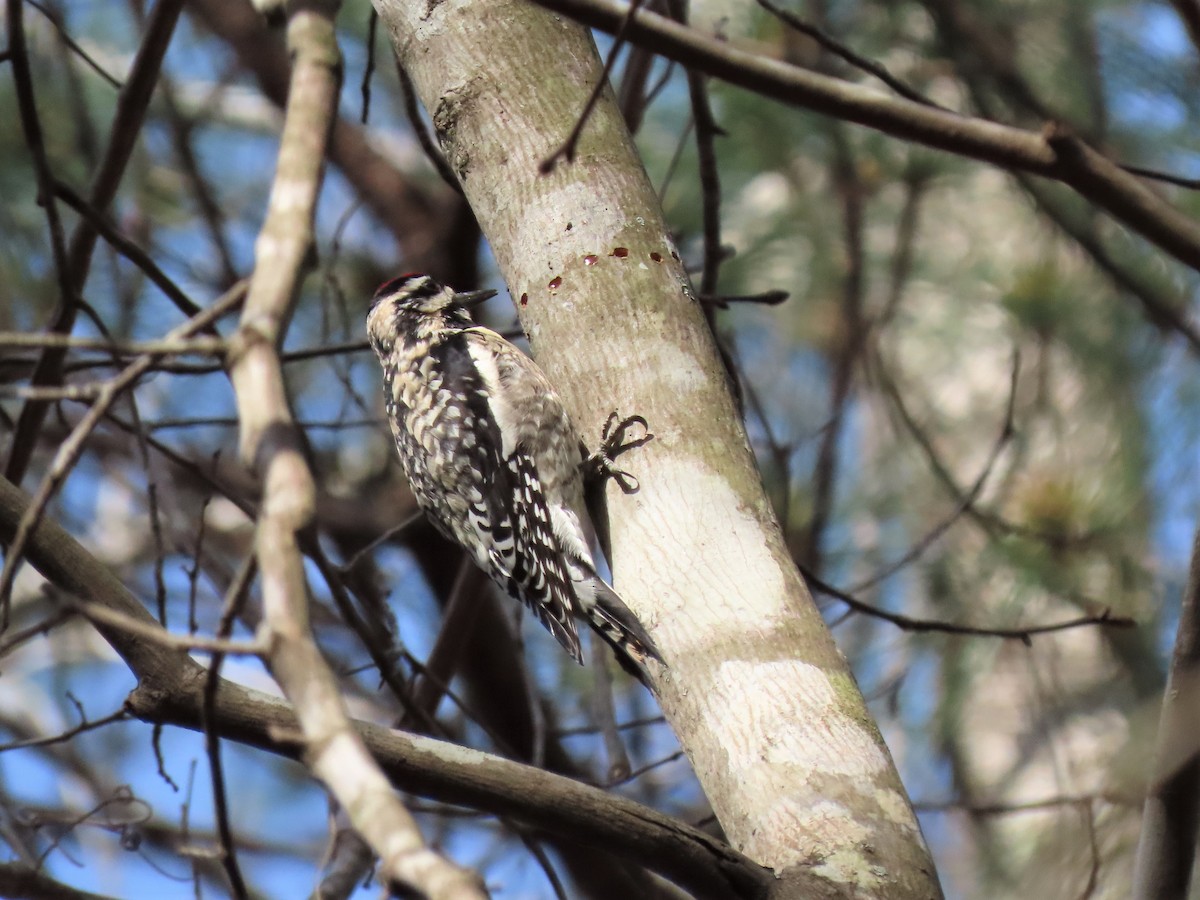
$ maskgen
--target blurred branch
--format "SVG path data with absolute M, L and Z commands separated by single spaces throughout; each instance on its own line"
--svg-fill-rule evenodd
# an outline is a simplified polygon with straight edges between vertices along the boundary
M 1171 4 L 1175 9 L 1185 26 L 1195 49 L 1200 53 L 1200 3 L 1195 0 L 1170 0 Z
M 1059 180 L 1186 265 L 1200 270 L 1200 225 L 1061 126 L 1052 123 L 1039 133 L 936 109 L 902 98 L 881 96 L 877 91 L 743 51 L 655 14 L 641 10 L 630 17 L 626 39 L 710 75 L 780 101 L 873 128 L 889 135 L 974 159 Z M 628 8 L 611 0 L 536 0 L 540 5 L 612 34 L 627 16 Z
M 585 845 L 601 846 L 644 865 L 704 898 L 763 898 L 773 876 L 720 841 L 681 822 L 628 799 L 517 762 L 418 735 L 391 730 L 369 723 L 355 723 L 369 750 L 401 790 L 502 815 Z M 300 758 L 301 746 L 283 737 L 296 732 L 296 723 L 289 709 L 273 697 L 225 682 L 218 696 L 217 716 L 225 737 L 292 758 Z M 198 728 L 199 692 L 182 687 L 169 694 L 139 686 L 128 700 L 133 715 L 148 721 L 161 721 L 192 729 Z
M 1180 334 L 1189 344 L 1193 352 L 1200 352 L 1200 328 L 1188 317 L 1186 303 L 1178 293 L 1148 271 L 1133 264 L 1124 255 L 1110 250 L 1097 227 L 1094 215 L 1071 207 L 1052 187 L 1016 170 L 1013 176 L 1044 215 L 1085 252 L 1118 289 L 1129 294 L 1140 304 L 1147 319 L 1158 328 Z M 976 21 L 970 9 L 955 0 L 924 0 L 942 33 L 942 43 L 958 60 L 958 67 L 975 105 L 985 115 L 995 118 L 994 102 L 985 85 L 994 84 L 996 90 L 1015 110 L 1044 119 L 1049 115 L 1045 104 L 1030 84 L 1021 76 L 1011 47 L 1005 41 L 997 41 L 989 28 Z M 1131 166 L 1122 166 L 1127 172 L 1179 184 L 1182 180 Z M 1062 121 L 1062 116 L 1054 115 L 1055 121 Z
M 922 619 L 882 609 L 859 599 L 853 595 L 829 584 L 798 562 L 798 567 L 812 590 L 833 598 L 843 603 L 855 612 L 886 621 L 906 631 L 919 632 L 935 632 L 1017 640 L 1029 647 L 1033 636 L 1058 632 L 1086 626 L 1100 625 L 1117 628 L 1134 628 L 1137 622 L 1128 617 L 1112 615 L 1107 608 L 1098 614 L 1082 616 L 1045 625 L 1009 628 L 978 626 L 953 623 L 935 619 Z
M 33 501 L 21 521 L 5 556 L 3 568 L 0 572 L 0 632 L 7 627 L 10 607 L 12 582 L 22 556 L 24 545 L 57 488 L 77 461 L 88 437 L 118 397 L 141 377 L 153 362 L 154 356 L 144 354 L 132 362 L 121 373 L 104 383 L 97 399 L 66 440 L 60 445 L 49 470 L 39 485 Z M 167 341 L 178 341 L 210 325 L 243 301 L 243 290 L 236 286 L 206 310 L 169 332 Z
M 935 542 L 965 513 L 972 508 L 980 495 L 1003 450 L 1015 434 L 1014 420 L 1016 399 L 1020 370 L 1020 354 L 1018 349 L 1014 349 L 1009 384 L 1008 397 L 1001 427 L 983 466 L 970 488 L 958 500 L 956 508 L 897 559 L 854 586 L 851 590 L 856 593 L 870 588 L 891 576 L 917 559 Z M 884 379 L 885 390 L 896 404 L 903 404 L 894 382 L 889 379 Z
M 1154 766 L 1144 805 L 1141 830 L 1135 859 L 1133 899 L 1186 898 L 1195 860 L 1197 834 L 1200 827 L 1200 748 L 1196 739 L 1195 714 L 1200 678 L 1200 526 L 1195 532 L 1187 583 L 1183 595 L 1173 654 L 1163 696 Z
M 619 54 L 625 43 L 625 32 L 634 15 L 645 0 L 631 0 L 628 10 L 614 33 L 614 41 L 605 60 L 602 72 L 592 89 L 571 131 L 562 144 L 540 163 L 539 170 L 542 176 L 552 172 L 560 158 L 570 162 L 574 161 L 578 143 L 588 120 L 603 91 L 609 87 L 611 75 Z
M 219 735 L 214 728 L 214 710 L 225 653 L 217 651 L 213 656 L 205 678 L 204 697 L 201 709 L 201 720 L 210 771 L 219 858 L 234 894 L 239 900 L 246 897 L 247 890 L 237 859 L 235 841 L 229 813 L 229 807 Z M 251 583 L 257 570 L 256 557 L 252 554 L 245 557 L 226 594 L 216 632 L 217 640 L 228 640 L 236 617 L 240 612 Z
M 353 186 L 355 192 L 390 230 L 402 247 L 409 267 L 434 273 L 443 280 L 448 280 L 446 253 L 448 224 L 455 203 L 448 191 L 441 196 L 427 194 L 370 145 L 365 130 L 343 117 L 335 117 L 329 137 L 328 157 Z M 232 47 L 241 66 L 252 73 L 264 95 L 279 108 L 286 104 L 288 87 L 288 51 L 262 17 L 246 0 L 189 0 L 188 12 Z
M 25 0 L 29 5 L 40 12 L 54 28 L 63 44 L 68 48 L 101 78 L 114 88 L 120 90 L 123 86 L 120 80 L 113 76 L 78 43 L 71 36 L 64 26 L 61 15 L 58 10 L 51 9 L 36 0 Z
M 882 64 L 862 56 L 833 38 L 822 29 L 805 21 L 793 13 L 774 4 L 768 0 L 755 0 L 759 5 L 793 29 L 811 38 L 825 50 L 841 59 L 853 67 L 873 76 L 886 85 L 899 95 L 914 102 L 936 108 L 942 108 L 891 74 Z
M 148 21 L 145 34 L 127 80 L 120 93 L 107 144 L 88 191 L 88 205 L 103 212 L 108 209 L 116 195 L 122 177 L 140 133 L 150 98 L 183 4 L 182 0 L 161 0 L 155 6 Z M 88 274 L 98 232 L 90 220 L 82 219 L 73 230 L 64 258 L 61 253 L 54 209 L 54 180 L 42 148 L 31 85 L 20 88 L 22 77 L 18 75 L 18 95 L 21 99 L 22 123 L 35 156 L 41 201 L 46 207 L 51 226 L 60 290 L 59 302 L 49 330 L 65 334 L 73 328 L 79 295 Z M 20 412 L 5 469 L 5 477 L 19 484 L 27 470 L 49 404 L 43 400 L 28 400 Z M 49 348 L 41 354 L 32 376 L 32 385 L 55 385 L 61 381 L 65 349 Z M 22 0 L 9 0 L 10 42 L 24 54 L 24 41 L 19 9 Z M 14 75 L 22 71 L 28 77 L 27 60 L 21 66 L 14 55 Z M 4 596 L 3 583 L 0 579 L 0 599 Z
M 118 354 L 160 356 L 165 355 L 223 355 L 228 345 L 222 338 L 192 338 L 151 340 L 135 342 L 73 336 L 53 333 L 40 333 L 0 332 L 0 348 L 52 347 L 62 349 L 99 350 L 110 351 Z
M 721 199 L 720 182 L 714 138 L 725 133 L 716 123 L 712 110 L 705 76 L 689 67 L 685 72 L 692 115 L 697 153 L 702 206 L 703 238 L 703 263 L 698 291 L 702 295 L 716 294 L 722 258 L 720 205 Z M 687 24 L 687 4 L 682 0 L 666 0 L 670 17 L 683 26 Z M 713 313 L 706 309 L 711 326 Z M 632 4 L 629 11 L 632 16 L 636 4 Z
M 856 159 L 841 122 L 829 122 L 833 156 L 832 166 L 834 187 L 840 202 L 845 263 L 841 279 L 841 298 L 837 331 L 833 346 L 826 351 L 826 363 L 832 371 L 829 389 L 829 418 L 820 440 L 812 478 L 812 510 L 802 549 L 803 561 L 815 571 L 821 571 L 824 534 L 832 512 L 836 494 L 839 456 L 855 374 L 869 331 L 863 312 L 866 276 L 864 245 L 865 190 L 858 175 Z
M 354 722 L 368 748 L 398 787 L 425 796 L 506 816 L 586 845 L 603 846 L 638 862 L 706 898 L 751 898 L 764 896 L 773 876 L 722 842 L 675 819 L 620 796 L 496 756 L 362 722 Z M 184 653 L 100 624 L 98 629 L 128 665 L 140 684 L 127 700 L 129 712 L 142 720 L 200 730 L 203 699 L 203 669 Z M 39 572 L 65 591 L 93 596 L 96 601 L 156 628 L 161 627 L 111 572 L 57 524 L 43 520 L 30 538 L 29 559 Z M 292 709 L 276 698 L 222 680 L 213 719 L 221 736 L 291 758 L 301 759 L 304 749 Z M 27 494 L 0 478 L 0 541 L 8 540 L 29 504 Z

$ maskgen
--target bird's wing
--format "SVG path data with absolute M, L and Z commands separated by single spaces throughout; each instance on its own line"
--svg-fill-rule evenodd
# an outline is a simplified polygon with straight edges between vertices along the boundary
M 463 422 L 474 424 L 452 435 L 449 427 L 442 429 L 447 438 L 457 441 L 465 458 L 480 476 L 473 481 L 481 486 L 481 496 L 469 498 L 468 519 L 478 538 L 473 544 L 487 548 L 487 560 L 476 559 L 502 588 L 525 604 L 577 661 L 583 658 L 574 618 L 575 594 L 554 529 L 534 454 L 527 439 L 514 433 L 519 427 L 506 385 L 502 385 L 493 338 L 504 345 L 499 351 L 521 355 L 513 346 L 486 329 L 470 329 L 437 348 L 441 370 L 453 385 L 447 385 L 465 404 Z

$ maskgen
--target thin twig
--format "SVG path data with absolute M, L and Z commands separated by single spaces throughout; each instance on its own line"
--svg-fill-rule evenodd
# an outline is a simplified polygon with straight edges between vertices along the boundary
M 633 14 L 630 7 L 611 0 L 535 0 L 538 4 L 610 33 L 621 31 L 627 40 L 703 72 L 780 101 L 861 124 L 893 136 L 1010 169 L 1019 169 L 1059 180 L 1186 265 L 1200 270 L 1200 225 L 1113 162 L 1058 125 L 1035 132 L 933 108 L 902 97 L 882 96 L 877 90 L 756 55 L 645 10 Z
M 150 625 L 97 603 L 76 598 L 68 594 L 56 593 L 56 598 L 66 607 L 78 613 L 92 622 L 117 628 L 167 648 L 192 652 L 231 655 L 263 656 L 270 647 L 265 640 L 241 641 L 225 640 L 197 634 L 182 635 L 167 632 L 156 625 Z
M 88 401 L 93 400 L 103 395 L 107 382 L 88 382 L 79 384 L 70 384 L 62 386 L 46 386 L 0 385 L 0 398 L 11 398 L 52 402 L 67 400 Z
M 1122 798 L 1106 795 L 1065 795 L 1023 802 L 1007 803 L 961 803 L 954 801 L 914 801 L 913 806 L 916 811 L 927 813 L 949 813 L 960 812 L 973 816 L 999 816 L 1029 813 L 1094 804 L 1098 801 L 1117 804 L 1124 804 L 1128 802 Z
M 43 207 L 50 238 L 53 264 L 59 293 L 58 305 L 49 329 L 56 332 L 68 332 L 73 324 L 78 293 L 68 272 L 70 264 L 63 227 L 53 189 L 55 179 L 50 167 L 37 108 L 23 22 L 24 0 L 8 0 L 6 9 L 10 59 L 19 120 L 33 163 L 38 189 L 38 198 Z M 5 467 L 5 477 L 17 483 L 21 481 L 32 456 L 35 434 L 46 411 L 45 405 L 33 406 L 37 401 L 28 401 L 18 418 Z M 53 363 L 43 353 L 34 368 L 33 377 L 35 385 L 53 384 L 56 380 Z
M 810 37 L 823 48 L 851 65 L 873 76 L 888 86 L 899 95 L 915 102 L 935 108 L 941 107 L 891 74 L 886 67 L 853 51 L 816 26 L 806 22 L 791 12 L 776 6 L 768 0 L 756 0 L 758 4 L 795 30 Z
M 88 202 L 95 210 L 106 211 L 112 203 L 139 136 L 164 57 L 183 6 L 183 0 L 162 0 L 153 7 L 128 79 L 120 94 L 110 131 L 110 138 L 89 187 Z M 98 233 L 92 222 L 85 217 L 74 227 L 64 258 L 59 254 L 59 236 L 53 234 L 55 267 L 59 285 L 59 305 L 49 330 L 67 334 L 73 326 L 78 309 L 79 293 L 87 278 Z M 5 470 L 6 477 L 18 484 L 25 475 L 49 406 L 45 401 L 27 400 L 19 416 Z M 29 126 L 26 135 L 34 151 L 40 197 L 49 217 L 55 204 L 56 182 L 44 160 L 31 85 L 18 86 L 23 126 L 31 125 L 38 133 L 35 149 Z M 50 348 L 41 354 L 31 380 L 34 385 L 52 385 L 60 383 L 65 350 Z M 19 66 L 14 56 L 14 73 L 18 81 L 29 76 L 19 9 L 22 0 L 9 0 L 10 47 L 21 47 L 23 75 L 17 75 Z M 6 585 L 0 579 L 0 603 L 4 602 Z M 33 122 L 26 121 L 26 102 Z
M 42 620 L 22 629 L 11 632 L 0 642 L 0 659 L 36 635 L 44 634 L 75 617 L 75 612 L 65 609 L 58 609 Z
M 789 298 L 790 294 L 786 291 L 774 289 L 759 293 L 742 295 L 714 295 L 698 294 L 696 299 L 700 302 L 721 309 L 727 309 L 732 304 L 748 304 L 772 306 L 781 304 Z
M 67 183 L 54 179 L 53 189 L 56 196 L 87 221 L 110 246 L 140 270 L 184 315 L 195 316 L 203 309 L 183 291 L 157 264 L 148 253 L 127 237 L 112 223 L 106 215 L 78 194 Z
M 52 736 L 22 740 L 0 745 L 0 753 L 14 750 L 48 746 L 68 741 L 80 734 L 100 728 L 116 722 L 130 719 L 130 714 L 123 708 L 99 719 L 89 720 L 84 716 L 79 724 L 63 732 Z
M 360 123 L 364 125 L 368 124 L 371 99 L 371 81 L 375 68 L 376 41 L 378 22 L 378 14 L 373 5 L 369 11 L 367 34 L 365 43 L 367 53 L 366 62 L 360 86 L 360 91 L 362 99 L 362 107 L 360 117 Z
M 1098 614 L 1082 616 L 1044 625 L 1006 628 L 965 625 L 933 619 L 922 619 L 888 611 L 867 603 L 848 593 L 829 584 L 802 565 L 797 565 L 811 589 L 842 602 L 855 612 L 886 621 L 906 631 L 919 632 L 937 632 L 951 634 L 1000 638 L 1019 641 L 1027 646 L 1031 646 L 1033 636 L 1054 633 L 1081 627 L 1097 625 L 1116 628 L 1133 628 L 1137 624 L 1132 618 L 1113 615 L 1107 608 Z
M 210 183 L 205 177 L 192 140 L 192 135 L 198 120 L 182 112 L 176 100 L 176 90 L 172 79 L 165 75 L 161 80 L 160 93 L 170 129 L 176 155 L 178 159 L 211 244 L 217 255 L 220 272 L 220 287 L 225 288 L 237 281 L 239 276 L 224 230 L 222 212 Z
M 66 46 L 107 83 L 118 91 L 123 88 L 122 82 L 111 74 L 80 45 L 73 39 L 64 26 L 59 15 L 35 0 L 25 0 L 28 4 L 39 11 L 50 23 Z
M 876 572 L 853 586 L 849 592 L 856 594 L 865 591 L 891 576 L 920 557 L 931 546 L 964 514 L 975 504 L 1003 451 L 1015 433 L 1014 423 L 1016 395 L 1020 369 L 1020 357 L 1019 350 L 1014 349 L 1007 402 L 1003 421 L 1000 430 L 982 469 L 970 488 L 960 500 L 952 512 L 932 528 L 905 553 Z
M 401 91 L 403 105 L 409 124 L 425 155 L 446 184 L 461 196 L 463 189 L 456 174 L 441 151 L 422 118 L 415 90 L 410 77 L 397 56 L 395 60 Z
M 616 730 L 621 731 L 645 727 L 651 725 L 662 725 L 667 723 L 665 717 L 660 715 L 646 716 L 616 724 Z M 567 737 L 597 734 L 601 730 L 595 726 L 576 727 L 555 729 L 550 733 L 555 737 Z
M 433 717 L 447 687 L 453 679 L 461 653 L 468 644 L 476 624 L 481 603 L 479 593 L 483 586 L 482 573 L 465 553 L 459 560 L 458 569 L 445 608 L 442 623 L 433 647 L 426 659 L 420 678 L 416 681 L 413 692 L 413 705 L 428 718 Z M 400 727 L 412 727 L 412 721 L 402 721 Z
M 220 338 L 203 337 L 138 341 L 124 341 L 101 338 L 80 337 L 51 333 L 0 332 L 0 348 L 54 348 L 103 351 L 128 355 L 149 355 L 155 357 L 178 355 L 222 356 L 226 352 L 227 342 Z
M 855 157 L 841 122 L 830 122 L 830 135 L 833 148 L 833 178 L 841 209 L 842 239 L 845 246 L 845 271 L 841 283 L 841 302 L 839 306 L 838 339 L 829 350 L 827 365 L 833 371 L 829 380 L 829 419 L 820 439 L 812 476 L 812 508 L 801 551 L 805 564 L 817 571 L 821 570 L 826 529 L 836 497 L 843 429 L 851 402 L 856 372 L 868 335 L 863 309 L 866 286 L 866 269 L 864 239 L 864 218 L 865 192 L 858 174 Z
M 687 144 L 687 140 L 694 126 L 694 120 L 690 116 L 679 137 L 674 151 L 656 192 L 661 205 L 665 200 L 666 192 L 677 170 Z
M 1192 190 L 1200 190 L 1200 179 L 1190 178 L 1171 173 L 1126 163 L 1119 164 L 1123 170 L 1137 176 Z
M 153 362 L 153 356 L 145 355 L 138 358 L 106 384 L 97 400 L 59 448 L 49 470 L 39 486 L 28 509 L 22 519 L 6 555 L 0 575 L 0 632 L 7 628 L 10 610 L 12 585 L 25 543 L 36 526 L 55 491 L 77 461 L 88 437 L 120 395 L 137 381 Z M 184 338 L 216 321 L 223 315 L 240 305 L 245 296 L 245 284 L 238 284 L 198 315 L 169 332 L 168 339 Z
M 389 636 L 383 636 L 362 616 L 353 602 L 339 571 L 326 556 L 318 541 L 311 541 L 303 548 L 316 565 L 329 590 L 339 614 L 348 627 L 356 634 L 367 651 L 383 683 L 387 685 L 401 707 L 422 728 L 434 734 L 438 731 L 435 721 L 415 703 L 410 684 L 406 684 L 395 664 L 404 651 L 402 647 L 389 646 Z
M 702 206 L 703 238 L 703 267 L 698 291 L 702 295 L 713 295 L 716 291 L 722 259 L 720 205 L 721 196 L 719 174 L 715 149 L 715 138 L 726 133 L 715 123 L 704 75 L 687 68 L 686 77 L 695 132 Z M 678 23 L 686 25 L 687 11 L 685 0 L 666 0 L 670 14 Z M 631 17 L 635 9 L 631 6 Z
M 568 900 L 568 895 L 564 886 L 554 869 L 552 862 L 537 840 L 523 828 L 518 827 L 514 829 L 518 838 L 534 858 L 545 875 L 557 900 Z
M 603 91 L 607 88 L 611 74 L 625 39 L 625 29 L 644 0 L 632 0 L 628 12 L 615 35 L 613 44 L 607 57 L 602 71 L 575 124 L 565 141 L 551 154 L 540 163 L 539 170 L 543 175 L 552 172 L 561 158 L 565 158 L 567 162 L 573 162 L 580 137 L 593 110 Z
M 342 564 L 335 567 L 336 571 L 343 574 L 350 572 L 365 558 L 381 546 L 391 541 L 425 519 L 424 513 L 419 509 L 403 521 L 389 529 L 358 550 L 347 560 Z
M 237 861 L 236 848 L 229 813 L 227 793 L 220 747 L 220 737 L 215 725 L 216 694 L 220 683 L 220 672 L 226 654 L 217 651 L 212 657 L 206 677 L 201 712 L 201 721 L 209 763 L 220 861 L 229 880 L 233 895 L 242 900 L 249 895 Z M 226 594 L 215 635 L 218 640 L 228 640 L 257 569 L 255 556 L 252 552 L 244 558 Z

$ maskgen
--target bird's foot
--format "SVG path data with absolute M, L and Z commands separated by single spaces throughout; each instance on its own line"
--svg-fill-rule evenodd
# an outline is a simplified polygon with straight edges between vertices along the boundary
M 638 479 L 628 472 L 616 467 L 615 460 L 623 453 L 644 445 L 654 438 L 644 417 L 636 415 L 619 420 L 619 413 L 614 410 L 609 416 L 602 429 L 600 447 L 595 453 L 587 454 L 585 448 L 584 474 L 588 481 L 613 478 L 625 494 L 635 493 L 641 488 Z M 627 440 L 627 431 L 638 425 L 644 432 L 642 436 Z

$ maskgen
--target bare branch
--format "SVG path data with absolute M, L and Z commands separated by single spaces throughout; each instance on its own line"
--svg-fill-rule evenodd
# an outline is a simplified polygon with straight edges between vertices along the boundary
M 214 653 L 205 681 L 201 717 L 212 786 L 219 856 L 234 895 L 241 900 L 247 896 L 246 886 L 237 861 L 236 846 L 231 825 L 219 736 L 213 724 L 216 699 L 224 653 Z M 216 634 L 217 639 L 227 640 L 232 631 L 235 618 L 239 613 L 256 570 L 255 556 L 251 555 L 245 558 L 227 592 Z
M 283 133 L 267 214 L 256 244 L 256 262 L 242 318 L 228 360 L 241 424 L 240 449 L 243 460 L 262 475 L 263 491 L 256 531 L 265 631 L 270 642 L 269 667 L 286 695 L 294 702 L 310 769 L 330 790 L 381 861 L 386 883 L 436 898 L 477 898 L 486 896 L 478 876 L 454 866 L 425 846 L 414 820 L 405 809 L 351 727 L 338 686 L 313 639 L 309 626 L 308 589 L 300 543 L 302 533 L 313 524 L 315 488 L 290 411 L 278 351 L 291 315 L 312 242 L 312 228 L 327 142 L 336 114 L 341 68 L 333 20 L 339 3 L 327 2 L 289 7 L 287 34 L 293 62 Z
M 132 385 L 152 364 L 154 356 L 144 355 L 139 357 L 116 376 L 104 385 L 96 401 L 68 438 L 61 444 L 52 464 L 34 496 L 34 500 L 24 516 L 8 549 L 0 575 L 0 632 L 7 627 L 11 598 L 12 582 L 21 559 L 24 545 L 57 488 L 78 459 L 87 438 L 119 396 Z M 178 341 L 211 324 L 242 302 L 244 294 L 242 286 L 236 286 L 206 310 L 169 332 L 167 341 Z
M 1136 621 L 1128 617 L 1112 615 L 1107 609 L 1093 615 L 1087 615 L 1039 626 L 1007 628 L 965 625 L 933 619 L 922 619 L 882 609 L 860 600 L 856 597 L 829 584 L 801 565 L 801 572 L 813 590 L 840 601 L 856 612 L 889 622 L 903 630 L 917 632 L 935 632 L 1017 640 L 1029 647 L 1033 636 L 1098 625 L 1117 628 L 1132 628 L 1136 626 Z
M 76 735 L 101 728 L 113 723 L 126 720 L 130 717 L 128 711 L 123 708 L 108 715 L 95 720 L 88 720 L 85 716 L 79 724 L 58 734 L 46 737 L 22 740 L 0 745 L 0 753 L 20 749 L 46 746 L 71 740 Z
M 160 0 L 154 7 L 128 79 L 120 95 L 104 155 L 93 177 L 88 196 L 89 205 L 101 211 L 107 210 L 114 198 L 138 137 L 161 66 L 183 4 L 182 0 Z M 86 279 L 98 233 L 89 220 L 83 219 L 74 229 L 64 258 L 60 254 L 55 236 L 55 256 L 60 288 L 59 304 L 49 330 L 66 334 L 74 326 L 78 296 Z M 21 410 L 5 470 L 6 477 L 16 482 L 23 479 L 48 408 L 46 401 L 30 399 Z M 65 350 L 51 347 L 41 355 L 32 377 L 33 385 L 54 385 L 60 381 Z M 38 168 L 40 193 L 49 217 L 54 204 L 54 179 L 42 155 Z M 10 34 L 14 40 L 13 47 L 24 45 L 19 9 L 22 0 L 9 0 Z M 40 149 L 40 131 L 33 121 L 27 121 L 23 113 L 27 134 L 39 131 L 36 144 Z M 27 98 L 34 120 L 32 87 Z M 4 584 L 0 579 L 0 603 L 4 595 Z
M 401 788 L 448 803 L 467 805 L 506 816 L 584 844 L 606 846 L 693 891 L 700 898 L 762 898 L 775 877 L 716 838 L 635 802 L 510 760 L 362 722 L 353 723 L 390 778 Z M 139 678 L 139 686 L 127 700 L 129 711 L 142 720 L 200 730 L 204 697 L 203 670 L 186 655 L 101 624 L 99 630 Z M 95 601 L 155 628 L 161 627 L 111 572 L 57 524 L 44 520 L 32 534 L 28 551 L 30 562 L 46 577 L 65 591 L 93 595 Z M 282 701 L 222 680 L 214 718 L 221 736 L 292 758 L 301 758 L 303 746 L 285 736 L 298 734 L 297 719 Z M 0 478 L 0 541 L 10 540 L 31 499 L 7 480 Z
M 989 478 L 1003 450 L 1007 446 L 1015 432 L 1014 421 L 1017 390 L 1020 372 L 1020 352 L 1014 348 L 1009 384 L 1008 397 L 1001 426 L 983 467 L 969 489 L 959 500 L 955 509 L 932 528 L 905 553 L 851 588 L 851 593 L 858 593 L 872 587 L 891 576 L 918 558 L 934 543 L 965 513 L 973 507 Z M 894 399 L 898 397 L 895 385 L 889 381 L 886 388 Z
M 819 44 L 822 48 L 840 58 L 852 66 L 877 78 L 901 96 L 914 102 L 937 108 L 941 107 L 895 77 L 881 64 L 860 55 L 833 38 L 822 29 L 805 21 L 793 13 L 776 5 L 768 0 L 756 0 L 758 4 L 793 29 L 811 38 Z
M 925 106 L 907 99 L 885 96 L 871 89 L 746 52 L 645 10 L 630 14 L 629 8 L 610 0 L 536 0 L 542 6 L 613 34 L 629 16 L 626 39 L 696 69 L 771 98 L 873 128 L 886 134 L 989 163 L 1060 180 L 1183 263 L 1200 270 L 1200 226 L 1111 161 L 1059 126 L 1049 125 L 1042 134 Z
M 628 12 L 614 34 L 615 40 L 605 61 L 604 67 L 591 92 L 570 133 L 560 146 L 540 163 L 539 171 L 544 175 L 553 171 L 560 158 L 570 162 L 574 161 L 578 143 L 589 118 L 603 91 L 607 89 L 616 60 L 624 44 L 626 27 L 644 0 L 631 0 Z
M 99 604 L 74 598 L 69 595 L 59 595 L 58 599 L 68 608 L 80 614 L 95 624 L 101 624 L 124 631 L 141 639 L 155 642 L 166 648 L 190 652 L 201 652 L 219 655 L 240 655 L 263 656 L 270 646 L 262 639 L 248 642 L 225 639 L 220 637 L 210 638 L 198 634 L 179 635 L 168 632 L 159 627 L 148 625 L 140 620 Z
M 203 355 L 222 356 L 226 349 L 226 342 L 219 338 L 191 338 L 151 340 L 135 342 L 116 341 L 100 338 L 77 337 L 53 333 L 32 334 L 15 332 L 0 332 L 0 348 L 28 348 L 32 347 L 107 351 L 120 354 L 157 356 L 176 355 Z

